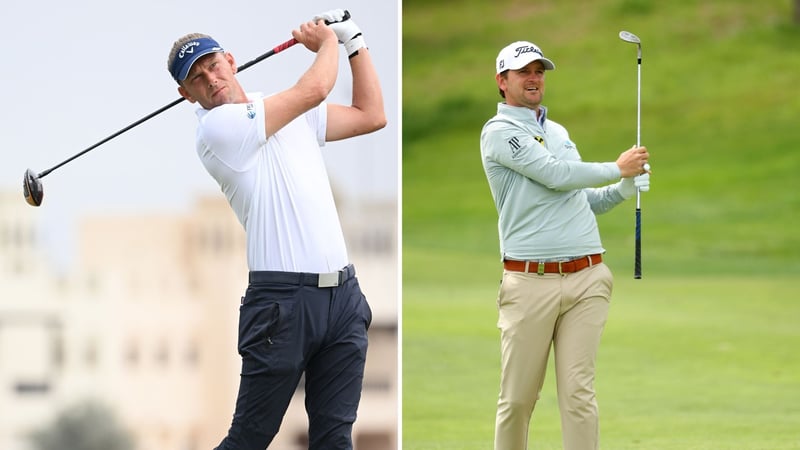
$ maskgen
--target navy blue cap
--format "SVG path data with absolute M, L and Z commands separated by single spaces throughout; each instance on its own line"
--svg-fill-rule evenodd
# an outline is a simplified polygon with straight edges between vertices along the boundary
M 224 52 L 224 50 L 214 39 L 207 37 L 194 39 L 184 44 L 177 50 L 170 68 L 170 72 L 173 78 L 178 82 L 185 80 L 193 64 L 201 57 L 208 54 L 218 52 Z

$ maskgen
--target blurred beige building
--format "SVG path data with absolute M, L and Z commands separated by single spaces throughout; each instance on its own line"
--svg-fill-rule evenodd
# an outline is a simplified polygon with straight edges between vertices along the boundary
M 111 407 L 120 423 L 135 436 L 137 450 L 208 450 L 217 445 L 230 425 L 238 386 L 240 360 L 236 350 L 239 300 L 245 289 L 247 272 L 243 231 L 221 195 L 199 199 L 186 213 L 87 218 L 81 225 L 77 246 L 78 260 L 67 276 L 51 273 L 39 234 L 38 211 L 26 205 L 18 193 L 0 193 L 0 450 L 31 450 L 28 432 L 48 425 L 63 408 L 91 399 Z M 398 303 L 397 204 L 349 205 L 340 199 L 339 205 L 351 260 L 355 263 L 359 280 L 374 312 L 360 414 L 354 430 L 355 450 L 395 450 L 398 437 L 398 359 L 397 320 Z M 270 449 L 306 449 L 306 422 L 301 385 L 286 415 L 280 432 Z

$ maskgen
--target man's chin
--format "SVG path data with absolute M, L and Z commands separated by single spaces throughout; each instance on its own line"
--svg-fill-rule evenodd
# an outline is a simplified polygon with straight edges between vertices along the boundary
M 528 96 L 526 96 L 527 101 L 530 103 L 538 105 L 541 104 L 542 100 L 543 99 L 541 94 L 539 93 L 535 93 L 537 94 L 532 94 Z

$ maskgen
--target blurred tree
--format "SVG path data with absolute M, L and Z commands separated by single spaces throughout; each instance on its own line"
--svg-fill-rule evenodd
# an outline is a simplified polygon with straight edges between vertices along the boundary
M 796 24 L 800 24 L 800 0 L 795 0 L 794 3 L 794 19 Z
M 43 428 L 32 433 L 31 438 L 34 450 L 132 450 L 134 446 L 133 439 L 117 422 L 111 410 L 104 406 L 97 403 L 87 402 L 69 408 L 61 412 L 54 422 Z

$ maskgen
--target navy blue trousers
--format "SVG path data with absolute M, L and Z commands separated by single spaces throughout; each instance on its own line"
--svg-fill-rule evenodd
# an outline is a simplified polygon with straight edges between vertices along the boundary
M 317 275 L 282 272 L 250 272 L 250 282 L 240 308 L 238 350 L 242 358 L 241 380 L 232 425 L 217 450 L 265 450 L 277 433 L 284 415 L 303 373 L 305 373 L 305 406 L 309 421 L 309 449 L 352 449 L 352 429 L 360 399 L 367 348 L 367 332 L 372 317 L 370 308 L 358 284 L 354 269 L 351 264 L 341 271 L 335 287 L 318 287 L 318 283 L 328 285 L 329 279 L 317 281 Z

